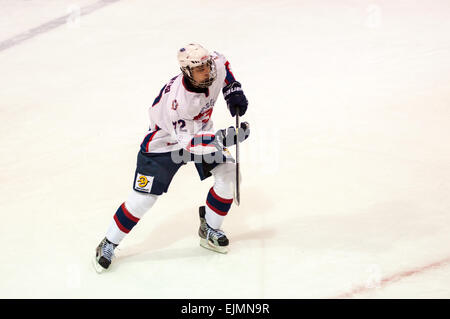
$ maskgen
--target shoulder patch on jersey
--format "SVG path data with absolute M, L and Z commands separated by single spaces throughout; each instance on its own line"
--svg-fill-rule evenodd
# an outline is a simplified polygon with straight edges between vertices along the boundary
M 170 92 L 171 87 L 174 82 L 178 76 L 176 76 L 172 78 L 166 86 L 165 91 L 164 89 L 164 93 L 166 93 Z
M 176 110 L 178 107 L 178 103 L 176 99 L 174 99 L 172 103 L 172 108 L 171 106 L 172 110 Z

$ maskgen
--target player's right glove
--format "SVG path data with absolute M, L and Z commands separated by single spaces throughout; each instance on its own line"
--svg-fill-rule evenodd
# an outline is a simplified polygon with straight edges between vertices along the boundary
M 238 138 L 240 143 L 247 139 L 250 134 L 250 126 L 248 122 L 242 122 L 239 129 L 238 130 L 233 126 L 231 126 L 226 129 L 222 129 L 217 131 L 215 135 L 215 137 L 220 143 L 226 147 L 228 147 L 237 144 L 237 140 Z
M 244 115 L 247 109 L 248 103 L 247 99 L 244 94 L 240 82 L 234 81 L 223 88 L 223 95 L 226 102 L 229 110 L 232 116 L 234 117 L 238 110 L 239 116 Z

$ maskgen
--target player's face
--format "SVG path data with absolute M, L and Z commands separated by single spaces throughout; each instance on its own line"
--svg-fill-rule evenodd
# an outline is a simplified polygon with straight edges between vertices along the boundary
M 200 66 L 199 66 L 192 69 L 192 74 L 193 80 L 197 83 L 201 83 L 209 80 L 211 68 L 210 68 L 209 64 L 205 64 Z

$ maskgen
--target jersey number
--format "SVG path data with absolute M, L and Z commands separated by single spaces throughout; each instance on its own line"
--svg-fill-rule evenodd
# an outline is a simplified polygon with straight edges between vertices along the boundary
M 179 120 L 176 122 L 172 122 L 173 125 L 175 130 L 177 129 L 177 124 L 182 125 L 180 126 L 179 127 L 180 131 L 186 132 L 185 131 L 187 130 L 185 129 L 184 128 L 186 124 L 184 120 Z

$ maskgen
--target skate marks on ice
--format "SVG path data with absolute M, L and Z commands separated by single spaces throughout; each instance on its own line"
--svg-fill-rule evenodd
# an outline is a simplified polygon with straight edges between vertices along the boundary
M 404 278 L 440 267 L 448 266 L 449 252 L 441 243 L 449 240 L 445 226 L 446 212 L 432 212 L 431 216 L 424 217 L 424 209 L 405 201 L 397 200 L 370 204 L 365 208 L 356 208 L 351 210 L 329 209 L 319 206 L 310 209 L 298 208 L 297 216 L 289 215 L 287 219 L 270 219 L 266 216 L 266 224 L 270 224 L 274 230 L 273 237 L 264 241 L 264 252 L 262 263 L 266 268 L 265 273 L 271 275 L 266 277 L 267 287 L 303 281 L 304 287 L 311 286 L 312 291 L 300 297 L 333 298 L 346 298 L 380 288 L 399 281 Z M 282 264 L 285 269 L 285 274 L 273 273 Z M 282 295 L 271 295 L 271 297 L 279 297 Z M 428 266 L 416 267 L 428 263 Z M 293 293 L 290 297 L 299 297 Z M 322 275 L 317 276 L 318 270 Z M 396 215 L 391 214 L 394 210 Z
M 73 13 L 68 14 L 42 24 L 34 28 L 28 30 L 6 40 L 0 42 L 0 52 L 20 44 L 39 35 L 50 31 L 68 23 L 72 17 Z M 122 0 L 101 0 L 93 4 L 80 8 L 79 17 L 87 15 L 108 5 L 109 5 Z
M 448 267 L 450 260 L 448 249 L 440 243 L 449 241 L 448 232 L 445 228 L 446 212 L 427 212 L 421 207 L 416 206 L 409 202 L 399 200 L 382 202 L 370 205 L 362 211 L 351 214 L 342 212 L 342 214 L 319 215 L 317 219 L 311 217 L 303 219 L 303 223 L 309 226 L 298 231 L 301 237 L 299 246 L 307 254 L 316 250 L 316 265 L 319 269 L 326 266 L 320 264 L 319 259 L 323 257 L 329 263 L 333 264 L 333 276 L 340 276 L 343 280 L 334 285 L 335 293 L 320 294 L 327 298 L 346 298 L 357 297 L 362 294 L 369 293 L 385 296 L 393 293 L 380 290 L 404 279 L 427 273 L 433 270 Z M 327 220 L 323 225 L 319 220 Z M 288 232 L 293 232 L 292 228 L 287 228 Z M 432 216 L 423 217 L 427 213 Z M 396 297 L 403 297 L 400 293 Z
M 400 281 L 407 278 L 419 275 L 430 272 L 434 270 L 445 268 L 450 266 L 450 256 L 446 258 L 429 264 L 424 266 L 420 266 L 402 271 L 386 277 L 381 278 L 371 284 L 367 283 L 365 284 L 352 287 L 352 289 L 337 296 L 331 297 L 331 299 L 340 299 L 356 297 L 361 294 L 368 293 L 375 290 L 384 288 L 389 285 Z

